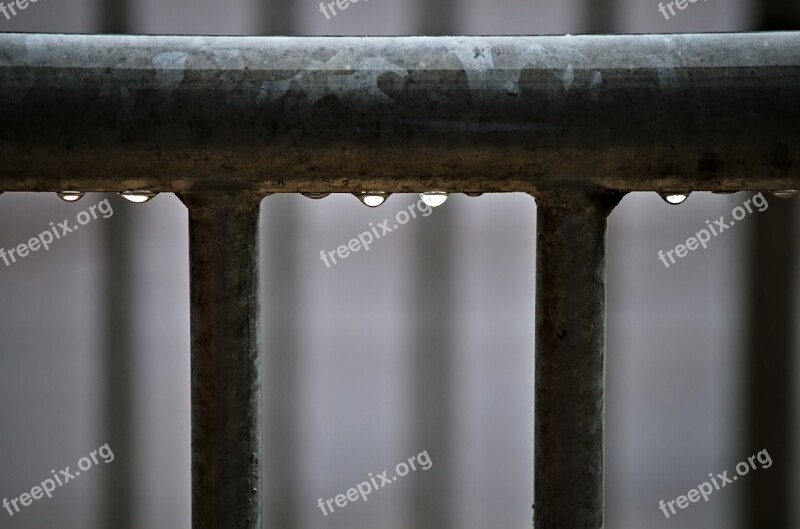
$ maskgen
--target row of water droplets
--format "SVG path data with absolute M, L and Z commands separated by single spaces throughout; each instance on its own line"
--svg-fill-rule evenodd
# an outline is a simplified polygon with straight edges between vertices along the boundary
M 688 197 L 690 193 L 660 193 L 661 198 L 669 204 L 674 205 L 678 205 L 684 202 Z M 779 198 L 790 198 L 797 194 L 799 190 L 781 190 L 779 191 L 773 191 L 772 194 Z
M 362 192 L 354 194 L 360 201 L 369 207 L 377 207 L 384 203 L 391 193 L 386 192 Z M 443 204 L 447 199 L 450 193 L 438 191 L 432 191 L 419 194 L 421 198 L 429 207 L 437 207 Z M 134 203 L 143 203 L 149 201 L 158 194 L 151 191 L 138 190 L 118 193 L 124 198 Z M 75 202 L 81 199 L 85 193 L 78 191 L 61 191 L 57 193 L 60 198 L 68 202 Z M 331 193 L 301 193 L 306 197 L 314 199 L 319 199 L 327 197 Z M 482 193 L 466 193 L 470 196 L 478 196 Z
M 155 197 L 158 194 L 150 191 L 139 190 L 135 191 L 128 191 L 119 193 L 122 197 L 133 203 L 143 203 L 148 201 Z M 56 194 L 63 200 L 69 202 L 75 202 L 81 199 L 86 193 L 79 191 L 61 191 Z
M 354 194 L 364 205 L 374 208 L 383 204 L 391 194 L 387 192 L 363 192 Z M 439 207 L 447 200 L 449 193 L 441 191 L 432 191 L 419 194 L 425 204 L 431 207 Z M 147 202 L 156 196 L 156 192 L 140 190 L 118 193 L 124 198 L 133 203 L 142 203 Z M 688 197 L 690 193 L 659 193 L 663 200 L 672 205 L 678 205 L 684 202 Z M 81 199 L 85 193 L 80 191 L 61 191 L 56 194 L 66 202 L 75 202 Z M 771 193 L 778 198 L 790 198 L 797 194 L 799 190 L 779 190 Z M 314 199 L 321 199 L 327 197 L 331 193 L 317 193 L 309 192 L 302 195 Z M 464 193 L 469 196 L 479 196 L 483 193 Z
M 388 192 L 362 192 L 353 194 L 365 205 L 372 208 L 380 206 L 387 200 L 390 195 Z M 449 193 L 441 191 L 432 191 L 428 192 L 420 193 L 421 198 L 425 204 L 431 207 L 437 207 L 441 205 L 447 200 Z M 306 197 L 314 199 L 322 199 L 331 193 L 301 193 Z M 466 193 L 471 196 L 477 196 L 481 193 Z

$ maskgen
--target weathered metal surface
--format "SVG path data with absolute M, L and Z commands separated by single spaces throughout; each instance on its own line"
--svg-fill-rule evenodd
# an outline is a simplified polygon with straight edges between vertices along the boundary
M 534 191 L 542 187 L 579 186 L 625 190 L 721 190 L 799 188 L 800 182 L 800 33 L 520 37 L 197 37 L 1 34 L 0 44 L 0 191 L 76 189 L 91 191 L 142 189 L 178 192 L 235 189 L 258 192 L 420 191 L 432 188 L 449 191 Z
M 605 344 L 605 281 L 606 217 L 622 196 L 618 194 L 569 191 L 548 191 L 537 196 L 536 344 L 535 371 L 534 528 L 539 529 L 603 529 L 603 463 Z
M 181 196 L 189 211 L 191 314 L 191 410 L 192 432 L 192 529 L 261 529 L 260 371 L 258 323 L 258 236 L 259 198 L 247 193 L 226 192 L 214 194 L 186 194 Z

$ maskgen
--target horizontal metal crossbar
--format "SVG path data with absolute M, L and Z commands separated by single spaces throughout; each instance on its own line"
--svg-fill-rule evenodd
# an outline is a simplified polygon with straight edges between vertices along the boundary
M 117 191 L 133 189 L 183 193 L 229 190 L 264 194 L 274 192 L 442 191 L 531 192 L 555 188 L 678 191 L 800 188 L 800 32 L 777 33 L 519 37 L 202 37 L 0 34 L 0 191 Z

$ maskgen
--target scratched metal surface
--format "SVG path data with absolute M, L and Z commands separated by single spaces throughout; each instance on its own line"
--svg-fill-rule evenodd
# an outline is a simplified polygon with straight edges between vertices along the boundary
M 0 42 L 0 191 L 75 189 L 110 191 L 140 188 L 176 192 L 236 189 L 260 193 L 310 191 L 350 192 L 363 190 L 416 191 L 433 188 L 454 191 L 531 191 L 551 187 L 591 186 L 623 190 L 712 190 L 793 188 L 800 184 L 800 40 L 797 33 L 523 37 L 193 37 L 2 34 Z

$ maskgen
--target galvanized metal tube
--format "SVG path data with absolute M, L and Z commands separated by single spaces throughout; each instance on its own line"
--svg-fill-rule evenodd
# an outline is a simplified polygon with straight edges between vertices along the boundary
M 539 529 L 601 529 L 603 525 L 603 462 L 604 400 L 606 217 L 620 198 L 618 194 L 569 191 L 551 191 L 537 195 L 536 343 L 535 374 L 534 528 Z
M 226 192 L 210 194 L 185 194 L 180 197 L 189 210 L 191 313 L 191 407 L 192 429 L 192 529 L 261 529 L 260 371 L 258 323 L 258 238 L 259 198 L 249 193 Z
M 0 191 L 149 189 L 162 192 L 212 191 L 225 188 L 261 192 L 456 191 L 531 192 L 553 186 L 663 191 L 800 189 L 800 32 L 777 33 L 508 37 L 199 37 L 0 34 Z

